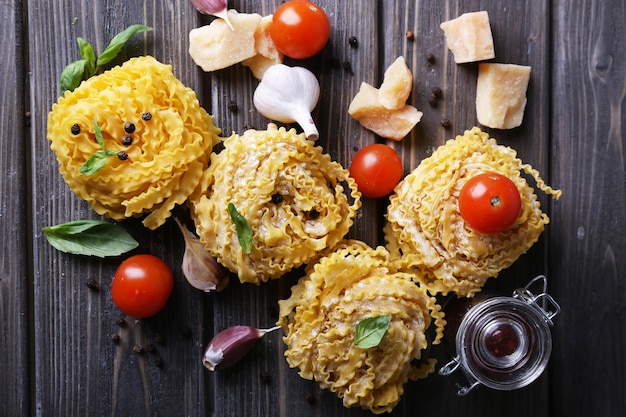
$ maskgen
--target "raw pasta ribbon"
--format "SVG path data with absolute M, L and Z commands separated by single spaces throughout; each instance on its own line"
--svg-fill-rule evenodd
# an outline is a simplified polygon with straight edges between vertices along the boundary
M 545 184 L 535 169 L 520 160 L 513 149 L 500 145 L 486 133 L 475 127 L 461 135 L 448 141 L 402 180 L 391 197 L 386 216 L 387 220 L 384 230 L 388 248 L 399 265 L 406 270 L 416 269 L 422 272 L 423 282 L 432 293 L 455 293 L 461 296 L 471 296 L 480 290 L 488 278 L 497 276 L 501 270 L 508 267 L 532 246 L 538 239 L 549 219 L 541 210 L 537 196 L 522 175 L 522 171 L 533 177 L 541 190 L 557 199 L 561 196 L 561 190 L 554 190 Z M 515 183 L 520 193 L 522 204 L 521 211 L 515 223 L 506 231 L 494 234 L 482 234 L 474 231 L 465 225 L 458 208 L 458 197 L 463 186 L 470 178 L 485 172 L 495 172 L 506 176 Z
M 440 307 L 415 280 L 415 275 L 395 270 L 388 261 L 389 254 L 383 246 L 374 249 L 359 241 L 349 240 L 340 243 L 333 251 L 329 251 L 314 264 L 308 265 L 305 274 L 293 288 L 289 299 L 279 301 L 280 317 L 278 324 L 285 329 L 286 359 L 291 367 L 297 367 L 301 376 L 318 382 L 323 389 L 328 389 L 342 398 L 345 407 L 358 406 L 378 414 L 391 411 L 400 400 L 406 382 L 425 377 L 434 370 L 435 360 L 421 357 L 429 344 L 426 331 L 434 320 L 436 333 L 433 343 L 439 343 L 445 323 Z M 379 346 L 363 349 L 354 343 L 356 325 L 362 320 L 380 315 L 391 315 L 391 323 Z
M 78 197 L 88 202 L 97 213 L 119 220 L 149 213 L 144 220 L 144 225 L 155 230 L 166 221 L 175 205 L 184 203 L 195 188 L 208 164 L 212 148 L 219 140 L 220 130 L 213 125 L 211 116 L 200 106 L 194 91 L 184 85 L 173 75 L 171 66 L 162 64 L 151 56 L 130 59 L 122 65 L 82 82 L 74 91 L 65 93 L 52 108 L 48 118 L 48 136 L 60 166 L 60 171 L 68 185 Z M 101 130 L 106 149 L 114 152 L 113 156 L 108 157 L 103 167 L 90 175 L 81 173 L 80 169 L 91 156 L 102 149 L 95 136 L 96 120 Z
M 360 204 L 360 194 L 348 171 L 302 134 L 270 124 L 267 130 L 249 130 L 240 135 L 235 134 L 224 140 L 224 150 L 212 156 L 210 168 L 205 172 L 197 192 L 190 197 L 191 209 L 198 235 L 208 250 L 220 263 L 239 276 L 240 281 L 258 284 L 282 276 L 285 272 L 309 262 L 323 250 L 336 244 L 347 234 Z M 240 246 L 236 230 L 228 210 L 229 203 L 233 204 L 237 210 L 248 222 L 252 231 L 252 247 L 250 253 L 245 253 Z

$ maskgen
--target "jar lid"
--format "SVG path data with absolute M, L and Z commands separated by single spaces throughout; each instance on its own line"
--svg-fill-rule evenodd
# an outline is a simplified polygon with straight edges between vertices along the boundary
M 457 356 L 439 370 L 439 374 L 448 375 L 460 368 L 471 385 L 459 388 L 458 395 L 464 395 L 481 384 L 494 389 L 509 390 L 520 388 L 529 384 L 539 377 L 547 365 L 552 349 L 552 340 L 549 326 L 553 324 L 551 319 L 560 312 L 560 306 L 546 293 L 547 281 L 546 276 L 541 275 L 532 279 L 526 287 L 515 290 L 512 297 L 493 297 L 472 306 L 464 315 L 458 326 L 454 341 Z M 539 295 L 534 295 L 532 289 L 541 284 Z
M 544 370 L 551 354 L 552 340 L 548 324 L 541 313 L 533 307 L 518 299 L 509 297 L 494 297 L 471 308 L 463 319 L 456 336 L 456 345 L 460 363 L 469 378 L 494 389 L 509 390 L 520 388 L 534 381 Z

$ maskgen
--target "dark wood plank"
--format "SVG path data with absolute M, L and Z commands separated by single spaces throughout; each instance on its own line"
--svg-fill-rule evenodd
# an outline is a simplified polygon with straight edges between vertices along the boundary
M 2 269 L 0 276 L 0 349 L 0 362 L 2 370 L 0 376 L 0 415 L 27 415 L 29 411 L 29 396 L 28 297 L 29 292 L 28 243 L 28 207 L 26 157 L 26 139 L 30 118 L 26 117 L 25 92 L 26 82 L 23 54 L 24 41 L 22 36 L 23 20 L 21 2 L 16 0 L 0 2 L 0 15 L 4 16 L 0 34 L 1 43 L 0 52 L 0 118 L 0 211 L 0 233 L 1 239 L 0 262 Z
M 499 61 L 533 66 L 533 77 L 525 123 L 522 127 L 509 132 L 493 131 L 498 140 L 517 149 L 523 159 L 548 174 L 548 97 L 537 92 L 548 88 L 550 79 L 549 44 L 550 24 L 545 2 L 486 2 L 450 2 L 435 5 L 431 2 L 349 2 L 319 2 L 329 14 L 333 29 L 330 44 L 319 58 L 309 64 L 320 77 L 323 96 L 314 116 L 322 128 L 328 130 L 328 136 L 321 135 L 320 144 L 346 167 L 360 147 L 378 140 L 347 115 L 347 108 L 362 81 L 379 86 L 385 68 L 399 55 L 404 55 L 414 74 L 413 104 L 424 112 L 424 117 L 410 137 L 399 143 L 388 142 L 404 156 L 406 173 L 413 168 L 438 145 L 476 124 L 474 101 L 477 69 L 475 65 L 456 65 L 446 49 L 440 23 L 467 11 L 489 10 Z M 273 334 L 253 352 L 253 356 L 234 369 L 216 375 L 216 415 L 258 415 L 279 416 L 338 415 L 355 416 L 369 414 L 359 409 L 346 410 L 332 393 L 320 391 L 315 383 L 303 380 L 283 362 L 281 342 Z M 405 398 L 391 415 L 412 415 L 415 409 L 429 410 L 440 415 L 548 415 L 547 377 L 528 388 L 512 393 L 483 390 L 474 393 L 470 404 L 456 398 L 453 382 L 437 375 L 426 380 L 408 384 Z M 252 322 L 266 328 L 275 316 L 276 286 L 280 287 L 278 298 L 286 297 L 293 278 L 259 288 L 230 288 L 215 305 L 216 329 L 230 325 Z M 235 96 L 243 81 L 251 84 L 238 96 L 243 99 L 257 85 L 243 69 L 229 69 L 215 77 L 213 106 L 220 119 L 244 127 L 251 114 L 232 115 L 225 109 L 220 110 L 220 102 L 225 97 Z M 537 273 L 545 273 L 546 255 L 541 244 L 531 255 L 522 259 L 517 266 L 504 273 L 496 290 L 508 293 L 525 283 Z M 365 199 L 366 208 L 350 234 L 371 244 L 383 243 L 380 229 L 386 202 Z M 444 99 L 437 108 L 430 108 L 428 100 L 434 86 L 444 88 Z M 331 59 L 339 63 L 350 62 L 354 75 L 333 69 Z M 252 311 L 243 309 L 233 312 L 228 305 L 252 305 Z M 268 385 L 260 382 L 258 376 L 265 372 L 273 377 Z M 346 40 L 353 35 L 359 40 L 359 48 L 351 48 Z M 453 127 L 447 131 L 439 122 L 445 117 L 450 118 Z M 435 64 L 429 64 L 425 58 L 429 52 L 436 55 Z M 240 7 L 248 12 L 258 10 L 246 2 Z M 407 30 L 415 32 L 415 41 L 406 40 Z M 316 401 L 312 406 L 304 399 L 311 394 Z M 263 119 L 251 122 L 256 126 L 263 123 Z
M 51 415 L 208 415 L 208 390 L 200 360 L 204 327 L 208 322 L 203 314 L 206 297 L 186 284 L 180 269 L 183 241 L 172 221 L 156 233 L 149 233 L 135 220 L 123 224 L 141 242 L 137 252 L 154 254 L 161 257 L 174 269 L 176 282 L 174 291 L 166 309 L 153 318 L 137 322 L 127 318 L 125 327 L 116 323 L 121 315 L 112 302 L 109 289 L 113 274 L 121 259 L 98 260 L 63 254 L 52 249 L 45 240 L 40 227 L 72 220 L 97 217 L 86 204 L 73 195 L 58 173 L 58 165 L 46 139 L 46 116 L 59 94 L 59 75 L 66 65 L 79 57 L 75 39 L 80 36 L 91 42 L 99 54 L 114 35 L 132 24 L 141 23 L 154 27 L 154 32 L 136 36 L 127 44 L 117 62 L 139 55 L 150 54 L 165 63 L 171 64 L 178 78 L 197 92 L 202 89 L 195 65 L 187 58 L 187 32 L 198 23 L 198 15 L 190 2 L 165 1 L 156 6 L 154 2 L 73 1 L 69 2 L 49 2 L 45 7 L 37 2 L 29 2 L 30 65 L 33 79 L 32 100 L 34 118 L 32 127 L 33 217 L 34 307 L 33 316 L 35 387 L 32 403 L 37 405 L 39 414 Z M 155 353 L 136 354 L 133 349 L 138 343 L 146 348 L 150 343 L 163 360 L 163 368 L 158 367 Z M 93 279 L 100 284 L 100 292 L 90 291 L 85 284 Z M 119 344 L 112 343 L 109 336 L 116 332 L 122 337 Z
M 626 400 L 618 393 L 626 391 L 626 374 L 623 356 L 626 339 L 624 325 L 626 311 L 624 275 L 626 268 L 624 228 L 626 224 L 626 195 L 624 122 L 626 114 L 624 103 L 626 87 L 626 12 L 623 2 L 586 2 L 584 6 L 556 0 L 553 5 L 555 24 L 553 48 L 554 52 L 552 128 L 553 142 L 552 170 L 555 180 L 564 190 L 562 201 L 553 206 L 554 217 L 559 220 L 552 226 L 551 249 L 553 269 L 561 281 L 554 291 L 563 309 L 563 316 L 557 325 L 552 377 L 553 407 L 560 415 L 577 416 L 595 415 L 616 416 L 626 413 Z
M 550 89 L 550 64 L 549 47 L 551 26 L 546 1 L 495 1 L 449 1 L 436 3 L 423 1 L 383 2 L 383 22 L 400 22 L 396 25 L 384 25 L 384 67 L 389 66 L 397 56 L 403 55 L 414 74 L 413 104 L 425 113 L 423 118 L 407 139 L 400 143 L 391 143 L 403 156 L 406 172 L 414 168 L 438 146 L 478 124 L 475 107 L 477 63 L 457 65 L 446 45 L 440 23 L 465 13 L 484 10 L 488 12 L 494 41 L 496 56 L 491 62 L 520 64 L 532 66 L 531 80 L 528 91 L 528 101 L 522 126 L 508 131 L 481 127 L 500 143 L 514 148 L 521 159 L 539 169 L 546 181 L 550 182 L 548 152 L 550 140 L 549 129 L 549 97 L 540 92 Z M 398 415 L 411 415 L 411 410 L 418 408 L 430 410 L 440 415 L 477 416 L 545 416 L 549 415 L 548 374 L 530 386 L 513 392 L 497 391 L 481 388 L 469 394 L 471 398 L 457 399 L 455 384 L 459 379 L 435 375 L 408 385 L 405 398 L 394 412 Z M 485 290 L 499 295 L 510 295 L 514 289 L 524 286 L 536 274 L 549 274 L 544 242 L 547 234 L 511 267 L 487 283 Z M 434 87 L 442 88 L 443 98 L 433 107 L 429 102 Z M 432 351 L 440 359 L 439 367 L 450 358 L 440 345 Z M 406 31 L 413 31 L 416 38 L 412 41 L 406 39 Z M 442 119 L 449 119 L 451 128 L 444 128 L 441 124 Z M 539 192 L 540 201 L 547 202 L 546 198 Z M 434 56 L 434 61 L 426 59 L 430 53 Z
M 347 167 L 355 152 L 363 145 L 377 141 L 375 136 L 362 128 L 347 112 L 349 103 L 362 81 L 373 80 L 378 76 L 379 46 L 373 31 L 378 25 L 378 4 L 375 0 L 357 1 L 327 1 L 316 1 L 327 13 L 331 22 L 331 39 L 321 54 L 309 60 L 299 61 L 286 60 L 287 64 L 307 67 L 319 78 L 321 90 L 321 97 L 313 115 L 320 132 L 318 143 L 335 160 Z M 289 368 L 283 356 L 282 334 L 276 332 L 266 336 L 241 364 L 224 372 L 215 373 L 215 416 L 283 416 L 342 415 L 347 412 L 335 396 L 319 390 L 316 383 L 301 379 L 295 370 Z M 235 278 L 224 292 L 216 295 L 214 308 L 215 332 L 229 326 L 243 324 L 265 328 L 273 326 L 278 318 L 277 300 L 287 298 L 301 271 L 297 271 L 281 279 L 258 287 L 250 284 L 240 285 Z M 264 129 L 269 121 L 259 114 L 252 105 L 252 95 L 258 83 L 247 68 L 238 65 L 206 76 L 212 81 L 212 108 L 216 122 L 224 131 L 242 133 L 248 126 Z M 382 242 L 381 230 L 375 226 L 380 218 L 379 202 L 366 199 L 350 235 L 374 245 Z M 248 13 L 270 14 L 283 2 L 246 0 L 230 3 L 230 7 Z M 239 111 L 234 113 L 226 106 L 230 99 L 239 105 Z M 359 45 L 357 49 L 351 47 L 347 40 L 352 36 L 358 37 Z M 343 68 L 343 62 L 351 63 L 354 74 Z M 308 404 L 306 394 L 315 396 L 315 405 Z M 260 375 L 270 374 L 270 382 L 263 382 Z

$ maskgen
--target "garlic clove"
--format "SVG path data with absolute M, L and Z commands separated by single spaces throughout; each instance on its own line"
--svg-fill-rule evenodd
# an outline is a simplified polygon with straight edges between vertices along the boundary
M 254 93 L 253 102 L 257 110 L 264 116 L 270 119 L 285 123 L 297 122 L 302 128 L 307 138 L 311 140 L 318 140 L 319 133 L 313 120 L 311 114 L 319 99 L 320 91 L 319 82 L 313 73 L 304 67 L 292 67 L 282 64 L 276 64 L 267 69 Z
M 203 364 L 208 370 L 213 371 L 225 369 L 233 365 L 243 358 L 265 334 L 281 327 L 279 326 L 267 329 L 259 329 L 248 326 L 235 326 L 226 329 L 220 332 L 211 340 L 206 349 L 202 360 Z
M 205 14 L 212 15 L 222 19 L 226 21 L 231 30 L 235 30 L 233 26 L 228 17 L 227 8 L 228 0 L 190 0 L 194 6 L 200 13 Z
M 217 291 L 221 291 L 227 286 L 230 276 L 229 271 L 221 265 L 212 257 L 198 238 L 180 222 L 178 218 L 174 218 L 182 233 L 185 241 L 185 251 L 183 256 L 182 269 L 184 275 L 187 280 L 193 287 L 206 292 Z

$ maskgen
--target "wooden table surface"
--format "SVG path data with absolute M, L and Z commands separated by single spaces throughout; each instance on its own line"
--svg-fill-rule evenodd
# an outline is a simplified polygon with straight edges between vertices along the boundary
M 98 216 L 72 193 L 63 180 L 46 137 L 47 114 L 59 95 L 59 77 L 64 66 L 79 58 L 76 37 L 86 38 L 100 52 L 114 35 L 135 22 L 152 26 L 155 31 L 133 37 L 116 62 L 147 53 L 172 66 L 177 77 L 197 92 L 201 102 L 226 134 L 250 127 L 264 128 L 267 122 L 252 106 L 251 99 L 256 83 L 248 69 L 239 65 L 210 74 L 203 73 L 188 56 L 188 31 L 211 20 L 198 14 L 188 0 L 66 0 L 0 0 L 0 143 L 0 232 L 2 244 L 0 286 L 0 416 L 184 416 L 249 417 L 364 416 L 372 414 L 358 409 L 344 409 L 336 396 L 301 378 L 284 361 L 281 334 L 269 334 L 237 367 L 213 375 L 200 364 L 204 348 L 217 330 L 233 325 L 272 326 L 277 318 L 277 300 L 287 297 L 294 279 L 289 277 L 259 286 L 239 284 L 235 278 L 223 293 L 203 293 L 188 286 L 180 269 L 184 240 L 172 220 L 155 232 L 146 231 L 137 219 L 121 222 L 141 243 L 136 252 L 160 256 L 175 270 L 175 288 L 166 308 L 153 318 L 137 321 L 123 317 L 110 298 L 111 277 L 123 257 L 102 259 L 68 255 L 54 250 L 43 237 L 42 226 Z M 320 79 L 322 94 L 314 115 L 320 130 L 319 145 L 347 168 L 357 149 L 380 140 L 347 115 L 348 104 L 363 81 L 378 84 L 387 65 L 402 54 L 415 75 L 411 103 L 425 113 L 422 120 L 404 141 L 391 144 L 402 155 L 407 173 L 444 141 L 477 124 L 474 105 L 477 65 L 455 65 L 438 24 L 468 11 L 488 10 L 495 43 L 496 62 L 531 65 L 532 71 L 523 126 L 507 131 L 485 129 L 500 142 L 516 149 L 521 159 L 537 168 L 548 183 L 564 192 L 559 202 L 540 196 L 542 207 L 552 219 L 537 245 L 489 284 L 490 289 L 508 294 L 539 273 L 548 275 L 549 291 L 563 308 L 553 327 L 553 353 L 547 371 L 530 386 L 509 393 L 482 388 L 458 398 L 452 378 L 436 375 L 409 384 L 393 416 L 622 416 L 626 414 L 626 366 L 623 359 L 626 336 L 625 142 L 622 127 L 626 119 L 626 12 L 623 0 L 583 1 L 510 0 L 423 1 L 417 0 L 318 0 L 332 22 L 331 40 L 319 56 L 296 64 L 310 67 Z M 350 235 L 373 245 L 382 243 L 382 215 L 387 201 L 366 199 Z M 271 14 L 282 0 L 230 0 L 229 6 L 241 12 Z M 437 107 L 428 104 L 434 86 L 444 90 Z M 140 355 L 132 349 L 138 344 L 151 349 Z M 100 284 L 99 292 L 88 289 L 90 279 Z M 118 345 L 109 339 L 115 332 L 122 338 Z M 448 118 L 452 125 L 446 130 L 439 121 Z M 358 38 L 358 48 L 348 44 L 351 36 Z M 414 40 L 406 39 L 407 30 L 415 33 Z

